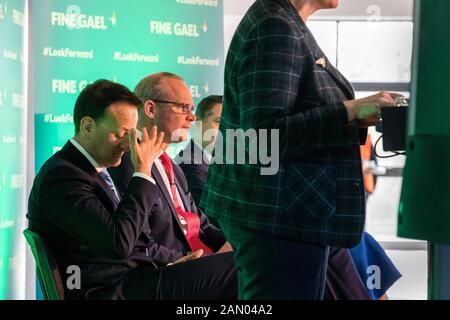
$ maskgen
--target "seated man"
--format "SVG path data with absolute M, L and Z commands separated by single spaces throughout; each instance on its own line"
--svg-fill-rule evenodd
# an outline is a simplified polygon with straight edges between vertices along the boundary
M 124 86 L 105 80 L 99 80 L 85 88 L 76 101 L 74 112 L 75 136 L 43 165 L 36 177 L 30 195 L 28 212 L 29 228 L 44 238 L 54 253 L 64 282 L 65 295 L 69 299 L 221 299 L 235 297 L 237 288 L 232 254 L 222 254 L 196 259 L 204 253 L 201 249 L 193 253 L 172 256 L 166 261 L 174 264 L 169 266 L 155 258 L 151 251 L 155 242 L 150 235 L 149 221 L 156 207 L 160 205 L 160 191 L 150 176 L 155 158 L 165 150 L 164 133 L 157 134 L 157 128 L 142 129 L 140 145 L 137 141 L 137 108 L 142 102 Z M 122 194 L 118 193 L 106 169 L 120 164 L 122 155 L 131 148 L 130 160 L 133 168 L 128 187 Z M 79 266 L 81 282 L 79 286 L 67 286 L 68 266 Z
M 195 123 L 195 134 L 190 142 L 184 150 L 182 150 L 175 161 L 179 163 L 187 179 L 189 188 L 196 203 L 200 204 L 201 197 L 208 173 L 208 168 L 211 162 L 212 157 L 212 153 L 217 135 L 222 111 L 222 96 L 216 95 L 210 95 L 200 101 L 197 107 L 195 115 L 197 120 Z
M 197 208 L 189 190 L 185 176 L 179 166 L 171 160 L 164 151 L 159 158 L 155 159 L 151 174 L 161 194 L 149 218 L 150 231 L 148 235 L 152 240 L 148 254 L 161 264 L 168 263 L 198 249 L 202 249 L 205 254 L 219 253 L 230 251 L 231 247 L 218 228 L 211 224 L 205 214 Z M 139 116 L 138 129 L 151 128 L 156 125 L 158 130 L 164 133 L 164 142 L 168 144 L 181 142 L 187 139 L 191 122 L 195 120 L 193 100 L 190 91 L 184 82 L 179 76 L 169 73 L 157 73 L 144 78 L 137 86 L 135 90 L 136 95 L 143 101 L 143 105 L 138 109 Z M 120 166 L 109 170 L 114 181 L 122 193 L 126 189 L 132 176 L 132 165 L 130 159 L 130 153 L 125 153 Z
M 161 201 L 154 208 L 154 212 L 150 217 L 150 231 L 149 235 L 155 243 L 150 249 L 150 254 L 161 263 L 166 263 L 200 247 L 207 253 L 220 252 L 231 250 L 231 246 L 225 240 L 220 230 L 211 224 L 203 212 L 198 208 L 189 190 L 186 178 L 179 166 L 164 153 L 159 158 L 155 159 L 152 175 L 163 196 L 160 197 Z M 156 125 L 160 131 L 164 132 L 164 143 L 178 143 L 187 139 L 190 125 L 196 118 L 193 113 L 194 108 L 191 93 L 180 77 L 169 73 L 157 73 L 147 77 L 140 82 L 135 90 L 136 95 L 143 101 L 143 106 L 139 110 L 139 116 L 138 129 L 150 128 Z M 329 281 L 335 286 L 327 286 L 330 297 L 338 299 L 370 299 L 351 259 L 348 250 L 333 248 L 330 254 L 328 271 L 332 276 Z M 125 190 L 132 175 L 132 168 L 130 160 L 130 154 L 125 153 L 120 166 L 109 170 L 116 184 L 120 189 Z M 190 218 L 185 218 L 186 212 L 196 215 L 196 223 L 199 227 L 193 236 L 191 230 Z M 199 241 L 192 243 L 192 237 Z

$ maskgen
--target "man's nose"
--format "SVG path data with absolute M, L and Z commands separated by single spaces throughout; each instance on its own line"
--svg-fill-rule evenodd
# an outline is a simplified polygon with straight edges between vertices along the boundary
M 196 120 L 196 117 L 193 110 L 191 110 L 188 115 L 188 120 L 192 122 Z

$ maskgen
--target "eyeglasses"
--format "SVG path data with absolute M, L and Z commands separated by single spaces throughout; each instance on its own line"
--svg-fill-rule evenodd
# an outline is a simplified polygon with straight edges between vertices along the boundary
M 153 100 L 154 102 L 161 103 L 172 104 L 174 105 L 181 110 L 183 114 L 189 114 L 190 112 L 194 112 L 195 107 L 194 105 L 182 103 L 170 101 L 160 100 Z

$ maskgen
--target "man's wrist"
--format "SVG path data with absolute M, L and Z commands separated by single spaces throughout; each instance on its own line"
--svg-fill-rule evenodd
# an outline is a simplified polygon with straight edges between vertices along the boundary
M 135 172 L 133 175 L 133 177 L 139 177 L 145 179 L 150 182 L 154 184 L 155 185 L 156 185 L 156 181 L 149 175 L 138 172 Z
M 135 173 L 138 173 L 149 176 L 151 175 L 151 166 L 145 166 L 147 167 L 141 166 L 143 167 L 138 167 L 135 171 Z

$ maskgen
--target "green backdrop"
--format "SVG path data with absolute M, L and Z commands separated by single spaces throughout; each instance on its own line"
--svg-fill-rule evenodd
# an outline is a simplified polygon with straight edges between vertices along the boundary
M 223 0 L 116 0 L 104 1 L 82 0 L 43 0 L 29 1 L 29 17 L 24 16 L 26 0 L 2 0 L 0 4 L 0 299 L 25 299 L 25 244 L 22 232 L 26 225 L 26 185 L 30 186 L 34 177 L 26 177 L 27 151 L 35 152 L 35 166 L 36 173 L 45 161 L 65 143 L 74 133 L 72 114 L 76 98 L 84 86 L 100 78 L 109 79 L 127 85 L 131 90 L 146 75 L 161 71 L 173 72 L 183 77 L 191 90 L 196 103 L 206 95 L 223 93 Z M 24 71 L 24 18 L 29 18 L 29 57 L 28 66 Z M 27 122 L 27 107 L 34 111 L 34 140 L 26 135 L 27 128 L 33 125 Z M 25 102 L 24 89 L 28 79 L 28 107 Z M 171 148 L 170 152 L 173 156 L 178 151 Z
M 22 233 L 24 226 L 26 186 L 25 180 L 26 162 L 26 110 L 24 100 L 23 66 L 24 56 L 24 48 L 23 44 L 24 34 L 23 24 L 25 0 L 2 0 L 0 4 L 0 299 L 24 299 L 25 267 L 24 257 L 25 253 L 25 245 Z
M 151 0 L 115 0 L 109 1 L 71 0 L 41 0 L 32 2 L 33 60 L 31 64 L 33 84 L 32 92 L 35 114 L 36 170 L 74 134 L 72 114 L 74 102 L 81 89 L 88 83 L 100 78 L 110 79 L 126 85 L 132 90 L 144 76 L 154 72 L 165 71 L 176 73 L 183 77 L 190 88 L 197 102 L 204 96 L 212 93 L 221 94 L 223 86 L 223 1 Z

